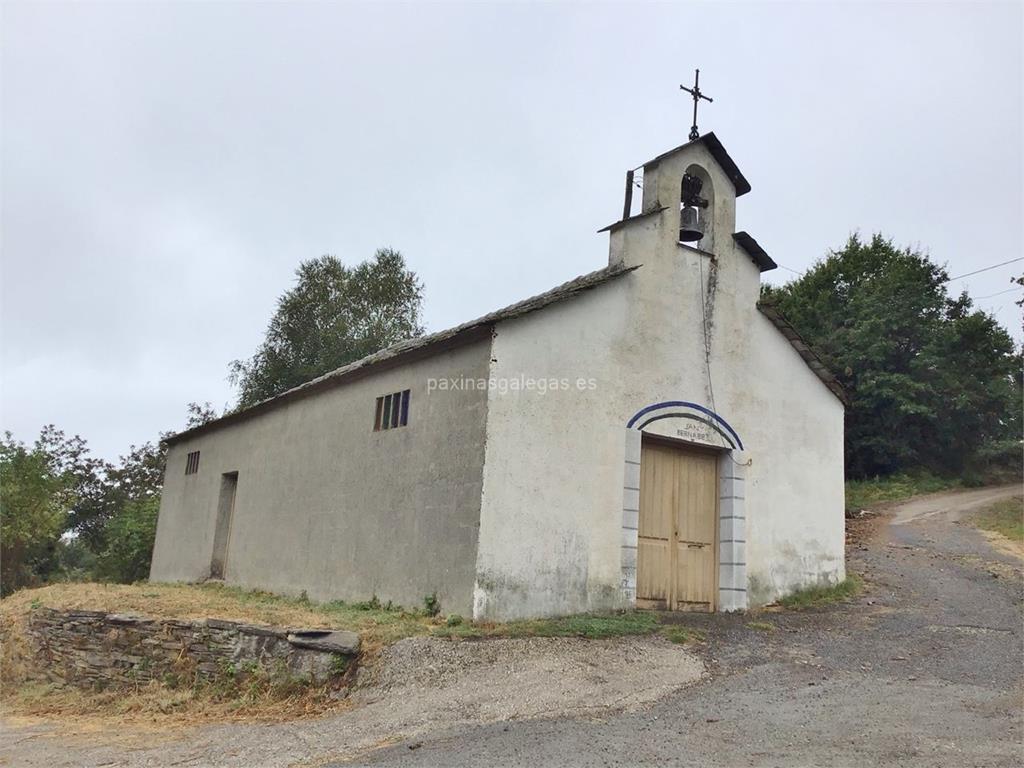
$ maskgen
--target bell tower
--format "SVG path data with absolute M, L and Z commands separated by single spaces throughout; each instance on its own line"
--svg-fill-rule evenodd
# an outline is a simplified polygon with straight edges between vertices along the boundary
M 735 224 L 735 198 L 751 189 L 712 132 L 647 161 L 642 166 L 642 174 L 632 182 L 626 197 L 624 218 L 602 230 L 611 234 L 609 263 L 632 266 L 652 259 L 650 248 L 671 253 L 681 246 L 713 254 L 731 239 Z M 633 213 L 632 186 L 643 187 L 639 212 Z M 652 241 L 652 227 L 657 229 L 657 246 Z
M 655 259 L 652 249 L 662 253 L 675 253 L 681 246 L 723 259 L 736 247 L 762 271 L 776 268 L 775 264 L 746 232 L 736 232 L 736 199 L 750 191 L 751 186 L 714 133 L 710 132 L 658 156 L 627 173 L 627 186 L 623 218 L 601 230 L 610 234 L 609 264 L 633 266 Z M 642 198 L 637 213 L 632 197 L 634 187 L 642 187 Z

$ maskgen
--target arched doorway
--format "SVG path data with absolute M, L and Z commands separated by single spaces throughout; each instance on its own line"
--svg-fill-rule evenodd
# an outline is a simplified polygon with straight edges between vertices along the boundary
M 626 425 L 621 549 L 622 595 L 627 606 L 676 610 L 731 611 L 747 608 L 744 446 L 735 429 L 713 410 L 694 402 L 678 400 L 656 403 L 639 409 Z

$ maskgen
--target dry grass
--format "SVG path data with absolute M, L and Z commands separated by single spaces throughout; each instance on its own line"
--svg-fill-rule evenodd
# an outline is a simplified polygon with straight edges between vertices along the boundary
M 424 611 L 385 606 L 374 600 L 361 604 L 323 603 L 218 585 L 64 583 L 20 591 L 0 601 L 0 638 L 3 642 L 0 676 L 4 687 L 0 703 L 5 714 L 36 719 L 54 719 L 79 730 L 110 728 L 116 723 L 138 728 L 232 721 L 276 721 L 320 715 L 347 707 L 326 688 L 281 684 L 269 679 L 204 683 L 174 688 L 155 681 L 130 690 L 98 692 L 40 683 L 25 630 L 32 610 L 41 607 L 139 614 L 154 618 L 196 619 L 213 618 L 279 626 L 346 629 L 360 633 L 364 662 L 383 646 L 413 635 L 448 636 L 461 639 L 493 637 L 568 636 L 595 638 L 658 632 L 659 620 L 652 612 L 578 616 L 504 623 L 469 623 L 457 617 L 428 616 Z
M 347 701 L 332 699 L 327 688 L 307 687 L 284 696 L 265 685 L 249 693 L 221 689 L 216 686 L 172 688 L 155 681 L 129 690 L 88 691 L 69 686 L 28 682 L 5 694 L 1 711 L 7 716 L 24 721 L 57 721 L 63 726 L 85 731 L 94 730 L 109 733 L 124 725 L 134 730 L 150 728 L 178 727 L 237 721 L 254 722 L 277 722 L 320 716 L 348 708 Z
M 247 590 L 215 584 L 197 585 L 171 584 L 136 584 L 62 583 L 39 588 L 19 591 L 0 601 L 0 623 L 26 615 L 32 608 L 40 606 L 57 609 L 77 609 L 124 613 L 136 613 L 155 618 L 200 619 L 209 617 L 260 624 L 295 627 L 348 629 L 360 633 L 365 646 L 372 649 L 408 636 L 426 633 L 443 621 L 418 612 L 386 607 L 375 603 L 351 604 L 341 602 L 321 603 L 254 590 Z
M 34 608 L 76 609 L 139 614 L 155 618 L 200 619 L 209 617 L 277 626 L 342 628 L 360 632 L 364 654 L 372 655 L 379 647 L 407 636 L 428 633 L 443 621 L 418 612 L 392 609 L 376 604 L 352 605 L 341 603 L 316 604 L 306 600 L 216 585 L 181 585 L 159 584 L 113 585 L 90 583 L 66 583 L 18 592 L 0 601 L 0 639 L 3 645 L 0 669 L 3 690 L 0 705 L 5 716 L 55 719 L 82 729 L 109 727 L 116 722 L 142 727 L 148 724 L 183 725 L 237 720 L 275 721 L 314 716 L 341 709 L 346 705 L 332 698 L 328 687 L 298 686 L 267 679 L 251 679 L 245 682 L 221 681 L 173 688 L 156 681 L 133 689 L 101 692 L 40 683 L 27 639 L 27 621 Z

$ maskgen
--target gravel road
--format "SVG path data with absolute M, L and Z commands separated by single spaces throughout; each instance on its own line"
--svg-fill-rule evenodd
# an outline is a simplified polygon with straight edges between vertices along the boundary
M 646 710 L 594 720 L 564 718 L 456 729 L 385 749 L 347 765 L 400 766 L 651 766 L 1024 766 L 1022 734 L 1022 588 L 1020 560 L 993 549 L 982 534 L 958 522 L 961 512 L 1022 492 L 1019 487 L 931 495 L 892 509 L 881 521 L 853 523 L 848 567 L 865 578 L 869 588 L 854 604 L 814 612 L 684 618 L 708 630 L 706 661 L 713 674 L 706 682 L 671 695 Z M 774 630 L 750 628 L 751 620 L 771 624 Z

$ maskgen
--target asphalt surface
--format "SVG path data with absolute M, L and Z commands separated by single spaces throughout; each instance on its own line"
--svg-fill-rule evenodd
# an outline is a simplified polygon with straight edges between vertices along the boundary
M 403 742 L 340 765 L 395 766 L 906 766 L 1024 766 L 1022 715 L 1024 703 L 1021 560 L 993 549 L 982 534 L 959 521 L 962 511 L 1020 492 L 1020 488 L 941 494 L 890 510 L 884 518 L 853 522 L 847 569 L 864 577 L 865 593 L 850 603 L 819 610 L 748 615 L 679 616 L 677 620 L 708 633 L 701 651 L 712 674 L 708 681 L 673 694 L 646 710 L 599 719 L 561 718 L 510 722 L 436 732 L 430 738 Z M 751 622 L 770 624 L 773 628 L 750 627 Z

